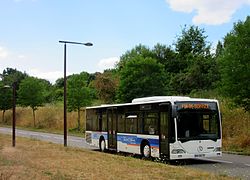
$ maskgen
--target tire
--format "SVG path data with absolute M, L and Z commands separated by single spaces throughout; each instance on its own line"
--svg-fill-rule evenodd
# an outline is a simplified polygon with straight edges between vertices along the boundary
M 151 148 L 149 144 L 147 143 L 145 143 L 142 147 L 141 154 L 142 152 L 142 157 L 146 158 L 150 158 L 151 156 Z
M 106 144 L 104 139 L 101 139 L 99 144 L 99 148 L 101 152 L 105 152 L 106 150 Z

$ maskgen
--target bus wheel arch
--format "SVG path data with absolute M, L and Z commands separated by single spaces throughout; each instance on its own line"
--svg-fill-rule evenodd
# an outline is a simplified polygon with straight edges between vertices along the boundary
M 99 148 L 101 152 L 107 151 L 106 150 L 106 144 L 105 139 L 102 135 L 99 140 Z
M 151 157 L 151 148 L 150 144 L 148 140 L 144 139 L 144 141 L 143 139 L 140 146 L 141 152 L 142 157 L 147 158 Z

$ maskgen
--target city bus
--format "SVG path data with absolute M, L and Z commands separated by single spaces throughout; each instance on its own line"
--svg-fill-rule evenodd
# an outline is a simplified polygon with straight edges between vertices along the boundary
M 222 155 L 222 139 L 221 116 L 218 101 L 213 99 L 200 99 L 187 97 L 171 96 L 154 96 L 156 97 L 135 98 L 131 103 L 117 104 L 110 104 L 91 107 L 86 107 L 86 140 L 90 145 L 95 146 L 102 151 L 111 150 L 118 152 L 123 152 L 137 154 L 147 158 L 151 157 L 160 158 L 171 160 L 186 159 L 206 157 L 216 157 Z

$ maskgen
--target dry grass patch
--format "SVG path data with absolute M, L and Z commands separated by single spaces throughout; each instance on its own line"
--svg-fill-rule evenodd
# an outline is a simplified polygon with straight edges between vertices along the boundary
M 101 153 L 88 150 L 73 148 L 64 148 L 63 146 L 50 143 L 33 140 L 22 138 L 17 138 L 17 144 L 16 148 L 11 148 L 11 140 L 10 136 L 0 134 L 0 179 L 70 179 L 230 179 L 227 177 L 219 176 L 200 171 L 182 167 L 178 167 L 154 162 L 141 160 L 133 158 Z

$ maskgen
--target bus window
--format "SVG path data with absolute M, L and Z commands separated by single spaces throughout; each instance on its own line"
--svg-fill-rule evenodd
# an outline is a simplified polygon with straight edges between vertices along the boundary
M 158 134 L 158 114 L 156 113 L 147 113 L 144 119 L 144 133 L 149 134 Z
M 125 115 L 118 114 L 118 132 L 125 132 Z
M 95 110 L 89 110 L 86 117 L 87 118 L 86 123 L 86 130 L 94 130 L 93 127 L 93 121 L 95 117 Z
M 129 133 L 137 133 L 137 115 L 133 114 L 126 114 L 126 132 Z

